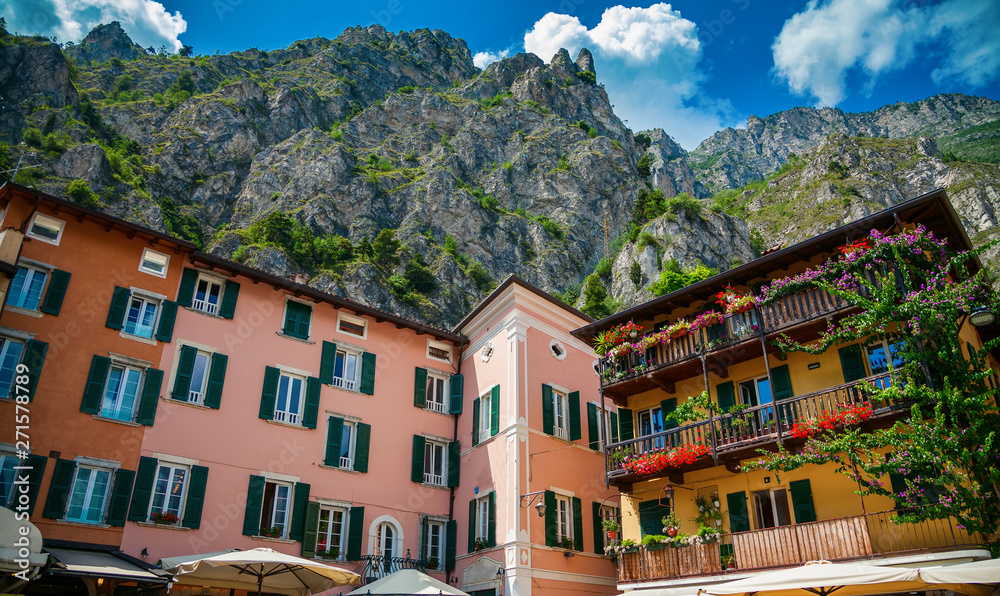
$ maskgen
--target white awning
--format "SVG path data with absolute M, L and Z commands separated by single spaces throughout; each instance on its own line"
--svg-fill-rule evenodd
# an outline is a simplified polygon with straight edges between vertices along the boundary
M 26 570 L 19 561 L 27 560 L 28 569 L 36 568 L 44 566 L 48 559 L 48 555 L 40 552 L 42 545 L 42 535 L 35 525 L 26 520 L 17 520 L 14 511 L 0 506 L 0 561 L 0 572 L 15 573 Z M 22 557 L 25 538 L 27 543 L 28 557 Z M 25 526 L 28 528 L 26 536 L 22 534 L 21 528 Z
M 168 583 L 168 578 L 157 575 L 131 563 L 109 552 L 58 548 L 46 548 L 49 554 L 59 563 L 51 567 L 50 572 L 66 575 L 100 577 L 141 582 L 160 583 Z

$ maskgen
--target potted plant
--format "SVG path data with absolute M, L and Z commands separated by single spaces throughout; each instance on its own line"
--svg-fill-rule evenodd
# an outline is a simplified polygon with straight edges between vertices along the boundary
M 720 534 L 719 530 L 705 525 L 701 525 L 697 533 L 703 543 L 713 543 L 719 540 Z
M 439 562 L 438 558 L 433 556 L 427 559 L 425 567 L 432 570 L 438 568 Z
M 274 527 L 260 528 L 260 536 L 274 538 L 280 538 L 283 532 L 283 528 L 279 526 L 272 526 Z
M 340 555 L 340 551 L 339 547 L 332 547 L 326 549 L 322 551 L 317 551 L 317 553 L 321 558 L 334 560 L 339 559 Z
M 575 540 L 568 536 L 563 536 L 560 542 L 562 546 L 560 547 L 571 550 L 575 549 Z
M 620 548 L 622 552 L 637 552 L 638 544 L 634 540 L 630 539 L 623 539 L 620 544 L 618 548 Z
M 177 515 L 171 512 L 154 511 L 151 515 L 153 522 L 157 524 L 168 525 L 173 525 L 178 523 L 179 519 Z
M 609 540 L 615 540 L 617 537 L 617 535 L 621 528 L 620 524 L 614 520 L 602 520 L 603 529 L 607 532 L 607 536 Z
M 666 543 L 670 540 L 667 536 L 661 535 L 645 535 L 642 539 L 640 544 L 648 551 L 654 551 L 662 549 Z
M 728 570 L 729 569 L 735 569 L 736 566 L 735 561 L 735 555 L 723 555 L 721 558 L 721 562 L 724 569 Z
M 669 338 L 674 339 L 682 337 L 688 333 L 691 325 L 686 319 L 679 319 L 667 328 Z
M 680 524 L 672 510 L 668 515 L 662 518 L 665 533 L 672 538 L 677 537 Z
M 594 338 L 594 351 L 600 356 L 605 356 L 616 344 L 611 340 L 607 331 L 600 331 Z
M 723 315 L 717 311 L 709 310 L 698 315 L 690 326 L 690 330 L 695 330 L 712 326 L 723 322 Z
M 480 538 L 476 538 L 474 544 L 474 550 L 477 552 L 487 548 L 488 544 L 487 540 Z

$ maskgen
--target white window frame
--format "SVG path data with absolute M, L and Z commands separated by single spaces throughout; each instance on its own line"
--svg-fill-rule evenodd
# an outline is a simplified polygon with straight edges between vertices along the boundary
M 480 396 L 480 410 L 479 431 L 480 433 L 478 442 L 481 443 L 487 440 L 491 437 L 491 423 L 492 395 L 491 390 L 487 390 L 486 393 Z
M 896 369 L 895 358 L 895 351 L 903 349 L 906 340 L 901 338 L 890 343 L 887 339 L 881 339 L 870 343 L 864 344 L 863 349 L 864 366 L 869 376 L 873 376 L 886 373 L 887 372 L 891 373 Z M 875 372 L 872 362 L 872 350 L 881 349 L 885 357 L 886 367 L 884 371 Z M 876 386 L 883 389 L 887 388 L 892 384 L 890 379 L 883 378 L 875 381 Z
M 15 297 L 13 290 L 14 278 L 11 278 L 8 291 L 7 306 L 20 309 L 27 311 L 38 312 L 44 299 L 52 268 L 44 265 L 38 264 L 22 259 L 18 264 L 19 269 L 23 268 L 27 271 L 25 282 L 30 274 L 33 278 L 36 274 L 42 276 L 42 282 L 38 297 L 37 303 L 32 307 L 16 304 L 12 301 Z M 25 296 L 25 285 L 22 283 L 22 291 L 16 296 L 19 298 Z
M 476 525 L 474 539 L 488 541 L 489 531 L 489 493 L 488 493 L 476 499 Z
M 13 504 L 11 500 L 15 493 L 16 486 L 15 482 L 18 476 L 18 471 L 12 468 L 23 465 L 25 461 L 20 459 L 11 447 L 9 451 L 5 444 L 0 451 L 0 479 L 3 479 L 3 472 L 6 471 L 7 476 L 6 485 L 6 490 L 0 492 L 0 507 L 5 507 L 13 509 Z
M 343 429 L 349 429 L 350 434 L 347 447 L 348 449 L 348 456 L 346 457 L 341 454 L 339 461 L 339 467 L 343 469 L 353 470 L 354 463 L 356 458 L 357 422 L 353 420 L 344 419 L 343 424 Z M 343 442 L 343 431 L 342 429 L 341 442 L 341 450 L 343 451 L 344 447 Z
M 107 510 L 114 484 L 115 476 L 119 468 L 95 463 L 88 461 L 83 461 L 78 458 L 67 498 L 67 505 L 62 518 L 67 521 L 84 524 L 103 525 L 107 514 Z M 108 479 L 102 499 L 100 519 L 96 520 L 83 519 L 83 515 L 91 507 L 87 506 L 94 497 L 94 481 L 97 477 L 92 473 L 108 472 Z M 81 507 L 81 516 L 72 518 L 68 516 L 73 505 L 73 501 L 81 471 L 85 469 L 91 470 L 92 474 L 88 482 L 84 495 L 84 501 Z
M 339 311 L 336 329 L 338 333 L 344 334 L 354 338 L 363 339 L 361 340 L 367 339 L 367 332 L 368 328 L 366 319 Z M 353 331 L 346 329 L 341 325 L 345 322 L 349 324 L 357 325 L 362 328 L 362 333 L 358 334 Z
M 0 398 L 9 399 L 13 398 L 11 391 L 17 376 L 17 366 L 23 362 L 26 346 L 28 339 L 26 338 L 9 334 L 0 329 L 0 366 L 1 368 L 8 353 L 9 347 L 12 343 L 20 345 L 20 352 L 10 371 L 11 372 L 10 381 L 4 386 L 0 384 Z
M 350 346 L 337 344 L 336 353 L 334 359 L 334 373 L 332 386 L 343 389 L 356 392 L 360 390 L 360 381 L 363 363 L 363 350 Z M 349 357 L 355 358 L 355 370 L 352 378 L 346 374 L 347 368 L 347 362 Z M 337 376 L 337 360 L 342 357 L 344 362 L 342 373 L 346 373 L 342 376 Z
M 425 409 L 444 414 L 448 413 L 450 403 L 450 375 L 443 374 L 428 370 L 427 375 L 427 387 L 425 403 Z M 440 387 L 440 395 L 437 395 L 439 400 L 432 399 L 436 394 L 436 391 L 432 391 L 432 387 Z
M 192 297 L 191 309 L 213 316 L 219 316 L 224 295 L 226 280 L 217 276 L 209 274 L 199 270 L 196 280 Z M 202 300 L 198 299 L 199 286 L 203 283 L 207 285 L 209 291 L 212 284 L 218 286 L 218 300 L 217 304 L 212 304 L 207 300 Z M 210 293 L 206 292 L 206 298 Z
M 156 277 L 165 278 L 167 274 L 170 257 L 167 254 L 156 251 L 150 248 L 146 247 L 143 252 L 138 269 L 140 271 L 152 275 Z M 147 262 L 160 266 L 160 269 L 147 267 Z
M 290 425 L 301 426 L 304 413 L 307 378 L 308 377 L 279 367 L 279 376 L 275 402 L 274 421 Z M 293 388 L 295 380 L 299 382 L 298 396 L 293 395 Z M 287 379 L 287 394 L 282 393 L 282 380 Z M 286 401 L 285 408 L 281 409 L 282 398 Z M 292 407 L 294 402 L 297 406 L 297 411 L 293 412 Z
M 560 361 L 565 359 L 567 355 L 567 349 L 563 343 L 553 338 L 550 340 L 549 347 L 550 354 L 555 358 Z
M 437 341 L 432 339 L 428 339 L 427 342 L 426 357 L 429 359 L 450 364 L 452 361 L 452 355 L 453 353 L 451 344 Z M 449 354 L 446 359 L 432 353 L 432 349 L 445 351 Z
M 422 554 L 424 561 L 428 561 L 433 557 L 437 558 L 438 562 L 437 570 L 442 570 L 444 566 L 444 555 L 446 548 L 446 522 L 442 520 L 427 518 L 426 533 L 423 538 L 425 550 Z M 438 543 L 436 547 L 432 544 L 432 528 L 437 528 Z
M 121 331 L 123 335 L 151 340 L 155 339 L 160 317 L 162 313 L 162 308 L 165 297 L 133 288 L 131 288 L 130 293 L 123 318 Z M 144 335 L 128 330 L 128 319 L 135 300 L 140 300 L 145 305 L 152 305 L 155 309 L 149 336 Z M 137 325 L 138 325 L 145 307 L 140 306 L 139 315 L 137 319 Z M 138 326 L 134 331 L 139 331 Z
M 574 527 L 573 520 L 573 502 L 571 497 L 559 493 L 555 493 L 556 515 L 556 523 L 557 539 L 561 546 L 562 542 L 565 538 L 574 539 L 573 532 Z
M 293 511 L 295 483 L 276 479 L 269 477 L 265 477 L 265 484 L 262 496 L 261 509 L 261 517 L 259 521 L 259 528 L 262 530 L 265 526 L 265 519 L 268 519 L 271 523 L 268 528 L 279 527 L 275 525 L 275 519 L 276 515 L 279 511 L 279 504 L 278 493 L 280 489 L 287 489 L 286 507 L 284 511 L 284 524 L 281 526 L 282 530 L 281 534 L 276 538 L 283 539 L 287 539 L 291 524 L 291 518 Z M 273 500 L 269 511 L 265 510 L 264 503 L 267 493 L 268 485 L 274 485 L 274 491 Z
M 553 435 L 558 438 L 569 441 L 569 411 L 568 394 L 559 389 L 552 387 L 553 413 Z
M 447 444 L 443 442 L 429 438 L 425 438 L 424 465 L 424 470 L 423 483 L 435 486 L 443 487 L 447 485 L 448 468 L 447 455 Z M 433 470 L 435 463 L 440 463 L 440 474 L 434 474 Z M 431 471 L 427 472 L 430 467 Z
M 754 518 L 758 530 L 774 527 L 781 527 L 793 525 L 795 523 L 793 515 L 791 499 L 791 492 L 783 488 L 770 489 L 756 490 L 751 492 L 751 497 L 753 502 Z M 774 526 L 764 526 L 761 514 L 760 501 L 759 493 L 766 493 L 768 501 L 775 524 Z M 778 504 L 776 497 L 776 493 L 784 493 L 785 510 L 779 511 Z M 787 523 L 783 524 L 781 522 L 782 513 Z
M 603 451 L 608 443 L 613 442 L 611 431 L 611 410 L 603 408 L 601 403 L 591 402 L 596 406 L 597 418 L 596 416 L 598 439 L 598 451 Z M 605 440 L 606 436 L 607 442 Z
M 27 229 L 26 235 L 31 238 L 47 243 L 59 246 L 65 227 L 65 221 L 44 214 L 36 211 Z M 53 239 L 36 233 L 35 230 L 36 225 L 42 228 L 48 228 L 54 230 L 57 236 Z
M 147 371 L 149 367 L 148 363 L 141 363 L 130 359 L 126 360 L 112 357 L 102 387 L 100 404 L 97 416 L 104 419 L 122 422 L 134 422 L 138 413 Z M 128 373 L 137 372 L 139 376 L 136 392 L 132 399 L 130 414 L 128 418 L 123 418 L 112 415 L 115 410 L 106 410 L 105 406 L 112 373 L 114 369 L 122 369 L 122 375 L 120 384 L 116 392 L 115 402 L 123 398 Z M 116 411 L 122 411 L 122 407 L 118 407 Z
M 211 371 L 212 353 L 201 349 L 197 349 L 194 365 L 192 369 L 192 373 L 191 382 L 188 390 L 187 403 L 199 405 L 203 405 Z M 195 383 L 195 372 L 197 369 L 199 357 L 206 359 L 200 386 L 196 388 Z
M 662 414 L 660 405 L 636 412 L 636 434 L 637 438 L 652 436 L 662 432 L 664 427 Z M 638 447 L 644 452 L 656 449 L 662 449 L 664 446 L 664 441 L 662 436 L 655 439 L 643 441 Z M 647 433 L 643 433 L 643 416 L 648 417 L 648 423 L 651 432 Z M 658 418 L 659 424 L 659 430 L 655 426 Z
M 620 525 L 621 517 L 621 513 L 619 509 L 613 506 L 607 505 L 602 505 L 599 510 L 599 517 L 601 521 L 610 520 L 617 521 Z M 606 548 L 609 544 L 609 540 L 607 536 L 607 532 L 602 529 L 602 546 Z
M 331 547 L 336 547 L 340 554 L 332 560 L 344 560 L 346 553 L 346 549 L 345 544 L 348 533 L 349 513 L 349 508 L 344 506 L 325 503 L 321 502 L 319 516 L 317 522 L 317 531 L 316 552 L 317 558 L 320 554 L 319 549 L 321 542 L 321 537 L 326 545 L 324 552 L 330 550 Z M 330 544 L 333 537 L 333 514 L 341 514 L 339 537 L 337 544 Z M 327 529 L 324 533 L 322 529 L 323 517 L 324 513 L 328 514 Z
M 178 519 L 177 525 L 183 520 L 184 508 L 191 475 L 191 466 L 172 461 L 158 460 L 158 464 L 154 473 L 153 484 L 150 496 L 150 503 L 146 518 L 152 522 L 152 516 L 155 511 L 175 513 Z M 156 505 L 160 475 L 162 469 L 171 469 L 167 482 L 166 491 L 163 496 L 164 502 L 158 510 Z M 178 471 L 184 471 L 183 477 L 180 481 L 180 487 L 176 509 L 168 506 L 171 497 L 172 487 L 176 482 L 175 476 Z

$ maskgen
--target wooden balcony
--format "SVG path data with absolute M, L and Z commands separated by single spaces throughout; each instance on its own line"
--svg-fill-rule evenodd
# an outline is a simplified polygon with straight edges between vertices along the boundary
M 672 378 L 683 378 L 700 372 L 700 359 L 702 355 L 736 348 L 751 342 L 759 343 L 760 333 L 767 335 L 778 332 L 785 332 L 805 324 L 824 322 L 826 316 L 848 310 L 851 306 L 839 298 L 817 289 L 811 289 L 782 299 L 772 304 L 739 314 L 727 315 L 723 323 L 691 332 L 686 335 L 652 347 L 640 353 L 633 352 L 620 357 L 604 357 L 598 362 L 602 389 L 622 384 L 621 390 L 632 384 L 625 393 L 644 391 L 657 385 L 656 381 L 665 382 L 656 373 L 687 364 L 691 365 L 671 372 Z M 759 357 L 760 353 L 748 353 L 745 357 Z
M 796 423 L 816 419 L 823 411 L 833 413 L 851 407 L 866 405 L 872 407 L 872 415 L 865 423 L 871 425 L 883 425 L 907 412 L 906 404 L 891 402 L 871 403 L 868 387 L 886 388 L 894 381 L 890 373 L 883 373 L 853 382 L 771 403 L 748 408 L 740 412 L 723 414 L 661 432 L 611 444 L 606 451 L 607 475 L 610 483 L 622 489 L 639 480 L 646 480 L 684 471 L 709 467 L 718 463 L 736 462 L 742 458 L 754 454 L 757 449 L 781 440 L 796 442 L 791 433 Z M 680 468 L 668 468 L 660 473 L 640 476 L 629 471 L 625 462 L 638 456 L 672 449 L 680 445 L 702 445 L 708 448 L 708 454 L 693 464 Z
M 950 519 L 934 520 L 911 524 L 894 522 L 896 512 L 890 511 L 723 535 L 719 543 L 648 551 L 640 547 L 639 551 L 617 555 L 618 583 L 643 582 L 716 574 L 728 571 L 757 571 L 800 565 L 812 560 L 850 561 L 913 553 L 941 552 L 983 547 L 985 543 L 981 536 L 967 532 Z

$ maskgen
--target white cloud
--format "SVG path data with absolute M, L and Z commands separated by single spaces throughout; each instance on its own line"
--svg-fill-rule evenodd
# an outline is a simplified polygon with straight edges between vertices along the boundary
M 188 27 L 179 10 L 171 15 L 161 3 L 151 0 L 15 0 L 12 4 L 0 9 L 0 14 L 6 18 L 9 30 L 24 34 L 39 34 L 50 37 L 54 36 L 61 42 L 69 41 L 78 42 L 95 26 L 118 20 L 124 29 L 135 42 L 144 47 L 165 45 L 172 51 L 180 49 L 182 45 L 178 38 Z
M 718 130 L 740 121 L 728 101 L 706 98 L 699 92 L 706 76 L 700 65 L 703 55 L 697 26 L 665 2 L 645 8 L 614 6 L 605 10 L 599 23 L 590 30 L 574 16 L 552 13 L 544 15 L 524 36 L 525 49 L 548 61 L 563 47 L 574 57 L 584 46 L 593 52 L 599 82 L 604 84 L 617 113 L 633 131 L 661 127 L 684 147 L 689 150 Z
M 490 64 L 507 57 L 510 51 L 509 48 L 501 51 L 495 52 L 486 51 L 478 52 L 473 56 L 473 62 L 475 66 L 481 69 L 485 69 Z
M 805 10 L 788 19 L 772 45 L 775 72 L 796 93 L 813 95 L 818 106 L 833 106 L 845 99 L 847 76 L 857 70 L 866 77 L 869 88 L 876 84 L 880 75 L 907 67 L 919 56 L 922 61 L 941 63 L 931 73 L 933 80 L 940 85 L 951 80 L 977 87 L 985 85 L 1000 76 L 1000 38 L 995 34 L 1000 23 L 1000 4 L 993 0 L 948 0 L 934 5 L 900 0 L 811 0 Z

